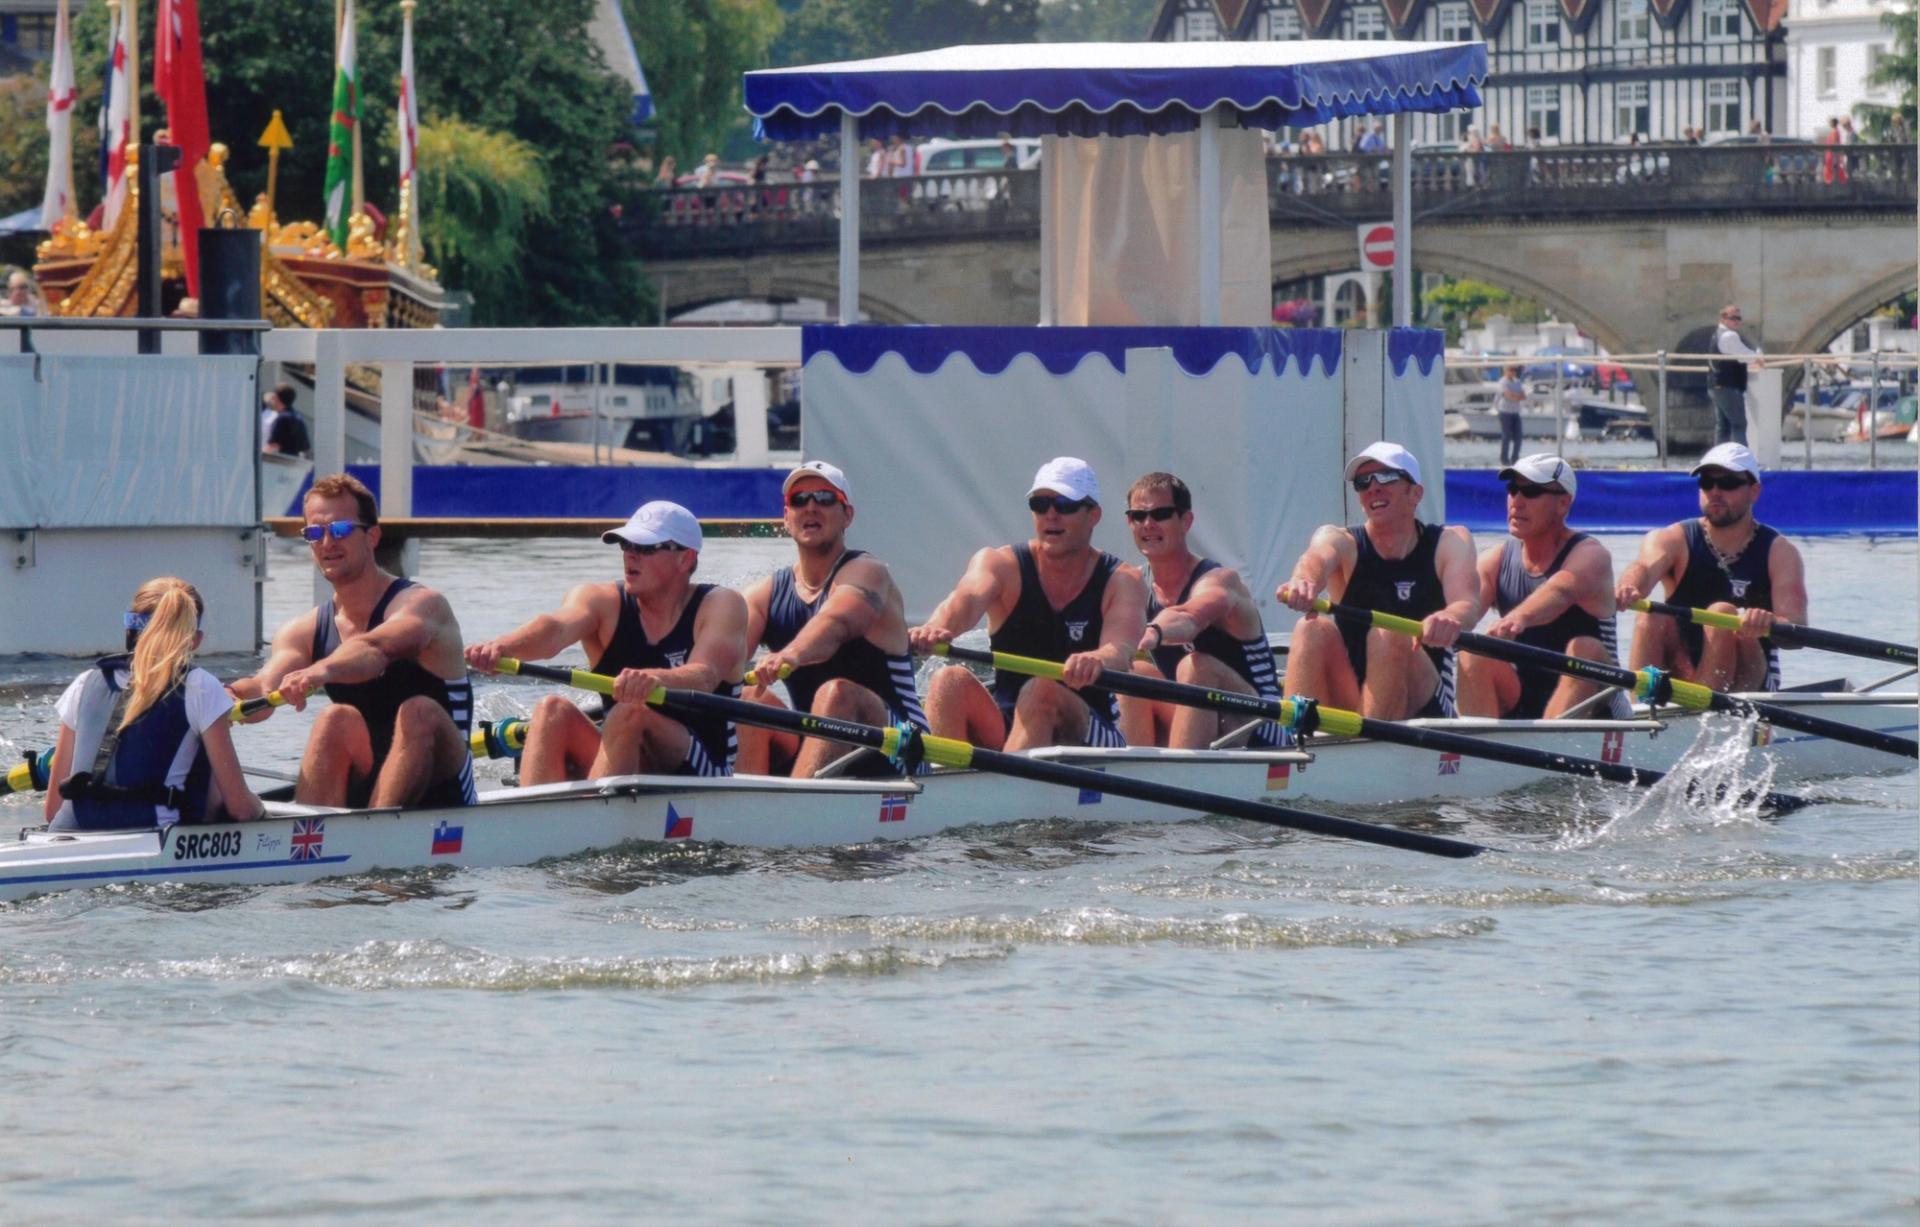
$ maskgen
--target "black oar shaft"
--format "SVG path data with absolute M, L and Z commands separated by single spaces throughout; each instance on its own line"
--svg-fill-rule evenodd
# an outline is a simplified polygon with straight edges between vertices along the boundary
M 1621 688 L 1656 703 L 1669 699 L 1696 710 L 1705 709 L 1761 719 L 1774 726 L 1920 760 L 1920 742 L 1811 715 L 1788 707 L 1725 694 L 1700 685 L 1673 678 L 1662 679 L 1671 696 L 1648 692 L 1648 675 L 1621 667 L 1470 632 L 1462 632 L 1456 641 L 1459 649 L 1516 664 L 1537 667 Z M 1325 611 L 1339 618 L 1418 636 L 1420 623 L 1375 611 L 1328 603 Z
M 1270 804 L 1120 776 L 1109 772 L 984 749 L 947 738 L 919 735 L 917 739 L 929 760 L 944 766 L 964 767 L 1146 802 L 1462 860 L 1488 850 L 1481 845 Z M 893 757 L 909 749 L 909 735 L 898 728 L 881 728 L 707 693 L 662 689 L 649 696 L 649 702 L 670 713 L 717 715 L 735 721 L 879 750 Z M 609 694 L 612 679 L 585 672 L 502 660 L 501 669 Z
M 1769 631 L 1769 635 L 1786 643 L 1869 659 L 1884 659 L 1906 664 L 1920 664 L 1920 652 L 1912 646 L 1878 640 L 1776 620 Z M 1632 608 L 1702 625 L 1731 630 L 1738 627 L 1738 616 L 1650 600 L 1637 601 Z

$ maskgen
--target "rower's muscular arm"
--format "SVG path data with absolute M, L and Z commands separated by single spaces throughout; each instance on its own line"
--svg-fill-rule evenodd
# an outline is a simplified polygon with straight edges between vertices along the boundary
M 399 594 L 381 625 L 348 640 L 322 660 L 294 670 L 281 679 L 280 688 L 297 711 L 304 707 L 306 695 L 330 683 L 356 683 L 375 679 L 394 661 L 420 659 L 441 637 L 451 635 L 453 648 L 458 649 L 458 629 L 449 603 L 436 591 L 415 587 Z
M 1077 690 L 1096 681 L 1104 668 L 1124 673 L 1131 669 L 1134 650 L 1143 635 L 1147 597 L 1145 584 L 1137 570 L 1130 566 L 1122 566 L 1113 570 L 1102 596 L 1102 634 L 1100 646 L 1096 650 L 1069 655 L 1063 663 L 1063 682 Z
M 1496 607 L 1498 573 L 1503 552 L 1503 546 L 1493 546 L 1481 553 L 1476 564 L 1476 576 L 1479 595 L 1478 602 L 1483 612 L 1492 612 Z
M 1809 621 L 1809 599 L 1805 583 L 1803 558 L 1796 546 L 1781 536 L 1773 542 L 1769 556 L 1769 568 L 1772 587 L 1772 613 L 1778 619 L 1803 625 Z
M 1623 569 L 1616 587 L 1616 607 L 1625 608 L 1649 595 L 1657 585 L 1671 573 L 1677 578 L 1679 561 L 1684 547 L 1684 534 L 1677 524 L 1649 531 L 1644 539 L 1639 555 Z
M 265 664 L 254 676 L 237 680 L 228 686 L 228 691 L 240 700 L 262 697 L 279 688 L 286 674 L 309 665 L 317 611 L 311 611 L 284 624 L 275 635 Z M 269 707 L 250 715 L 245 722 L 255 723 L 268 719 L 274 710 Z
M 835 579 L 830 593 L 818 612 L 784 649 L 763 658 L 757 676 L 771 680 L 766 672 L 759 672 L 766 664 L 798 666 L 818 664 L 829 660 L 844 644 L 866 636 L 884 614 L 894 585 L 885 565 L 864 556 L 845 564 Z
M 1421 642 L 1431 647 L 1442 648 L 1453 645 L 1463 628 L 1473 625 L 1480 617 L 1479 582 L 1470 534 L 1465 530 L 1455 531 L 1456 525 L 1441 534 L 1435 553 L 1435 570 L 1448 604 L 1424 619 Z
M 710 591 L 695 619 L 693 647 L 684 666 L 658 672 L 658 684 L 675 688 L 710 691 L 722 682 L 740 682 L 746 664 L 748 647 L 746 633 L 748 617 L 746 601 L 740 593 L 730 588 L 717 587 Z
M 1512 638 L 1528 628 L 1550 622 L 1568 609 L 1577 605 L 1600 618 L 1610 617 L 1613 612 L 1611 559 L 1605 548 L 1596 540 L 1588 539 L 1575 547 L 1560 570 L 1556 572 L 1532 594 L 1494 624 L 1488 632 L 1496 637 Z
M 1208 572 L 1196 581 L 1187 601 L 1164 609 L 1152 619 L 1151 625 L 1158 628 L 1158 634 L 1145 634 L 1141 641 L 1142 647 L 1150 649 L 1161 644 L 1189 644 L 1205 629 L 1215 626 L 1226 628 L 1234 613 L 1242 608 L 1252 609 L 1251 595 L 1237 571 L 1222 567 Z
M 1275 592 L 1280 602 L 1310 618 L 1317 616 L 1312 609 L 1312 602 L 1323 593 L 1333 594 L 1336 585 L 1343 592 L 1346 580 L 1357 561 L 1357 548 L 1350 533 L 1343 526 L 1328 524 L 1316 531 L 1308 548 L 1296 563 L 1290 577 Z
M 924 624 L 909 630 L 910 643 L 915 653 L 926 653 L 935 645 L 945 643 L 976 626 L 982 618 L 995 610 L 1003 595 L 1017 587 L 1019 582 L 1018 566 L 1009 547 L 987 547 L 975 553 L 958 585 L 936 608 Z
M 501 657 L 535 661 L 549 659 L 573 644 L 593 637 L 603 642 L 611 637 L 612 625 L 618 616 L 618 593 L 615 584 L 581 584 L 568 591 L 558 611 L 539 615 L 505 635 L 467 647 L 465 654 L 468 665 L 486 672 L 494 672 Z

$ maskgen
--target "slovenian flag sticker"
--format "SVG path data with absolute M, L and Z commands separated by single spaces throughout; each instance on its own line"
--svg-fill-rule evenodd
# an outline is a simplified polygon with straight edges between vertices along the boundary
M 667 810 L 664 833 L 664 838 L 670 840 L 691 838 L 693 833 L 693 817 L 690 813 L 682 814 L 670 801 Z
M 432 832 L 431 855 L 448 855 L 461 853 L 463 846 L 464 826 L 453 826 L 443 819 Z

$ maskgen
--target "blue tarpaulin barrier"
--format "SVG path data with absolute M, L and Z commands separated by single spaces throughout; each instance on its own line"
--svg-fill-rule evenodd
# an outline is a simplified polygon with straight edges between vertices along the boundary
M 414 514 L 439 517 L 564 517 L 625 518 L 642 502 L 665 498 L 682 504 L 704 519 L 777 518 L 781 512 L 780 486 L 785 470 L 680 467 L 415 466 Z M 1764 522 L 1792 535 L 1915 535 L 1920 478 L 1914 471 L 1782 470 L 1768 473 L 1756 514 Z M 1584 531 L 1641 532 L 1699 514 L 1695 479 L 1683 472 L 1581 469 L 1572 522 Z M 1451 469 L 1446 476 L 1448 520 L 1487 535 L 1505 532 L 1505 492 L 1493 469 Z M 351 466 L 350 471 L 379 493 L 379 466 Z

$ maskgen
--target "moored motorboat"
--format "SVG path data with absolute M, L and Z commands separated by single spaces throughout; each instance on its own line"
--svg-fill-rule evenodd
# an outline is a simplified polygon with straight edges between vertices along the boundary
M 636 776 L 485 792 L 478 806 L 434 810 L 346 810 L 271 802 L 266 820 L 132 832 L 54 833 L 35 827 L 0 845 L 0 901 L 99 885 L 163 882 L 263 885 L 440 866 L 476 868 L 522 865 L 635 842 L 703 842 L 762 847 L 819 847 L 916 837 L 982 824 L 1062 818 L 1121 823 L 1183 821 L 1196 816 L 1188 810 L 962 769 L 907 779 Z M 1551 779 L 1532 769 L 1361 739 L 1312 741 L 1307 750 L 1046 749 L 1032 756 L 1237 798 L 1322 807 L 1381 806 L 1483 797 Z M 1760 747 L 1741 764 L 1750 776 L 1771 765 L 1774 785 L 1830 776 L 1913 769 L 1909 763 L 1864 748 L 1725 720 L 1645 710 L 1629 721 L 1416 720 L 1419 725 L 1659 770 L 1672 770 L 1701 739 L 1725 747 L 1745 739 Z M 1915 695 L 1840 691 L 1751 696 L 1866 728 L 1910 736 L 1916 727 Z

